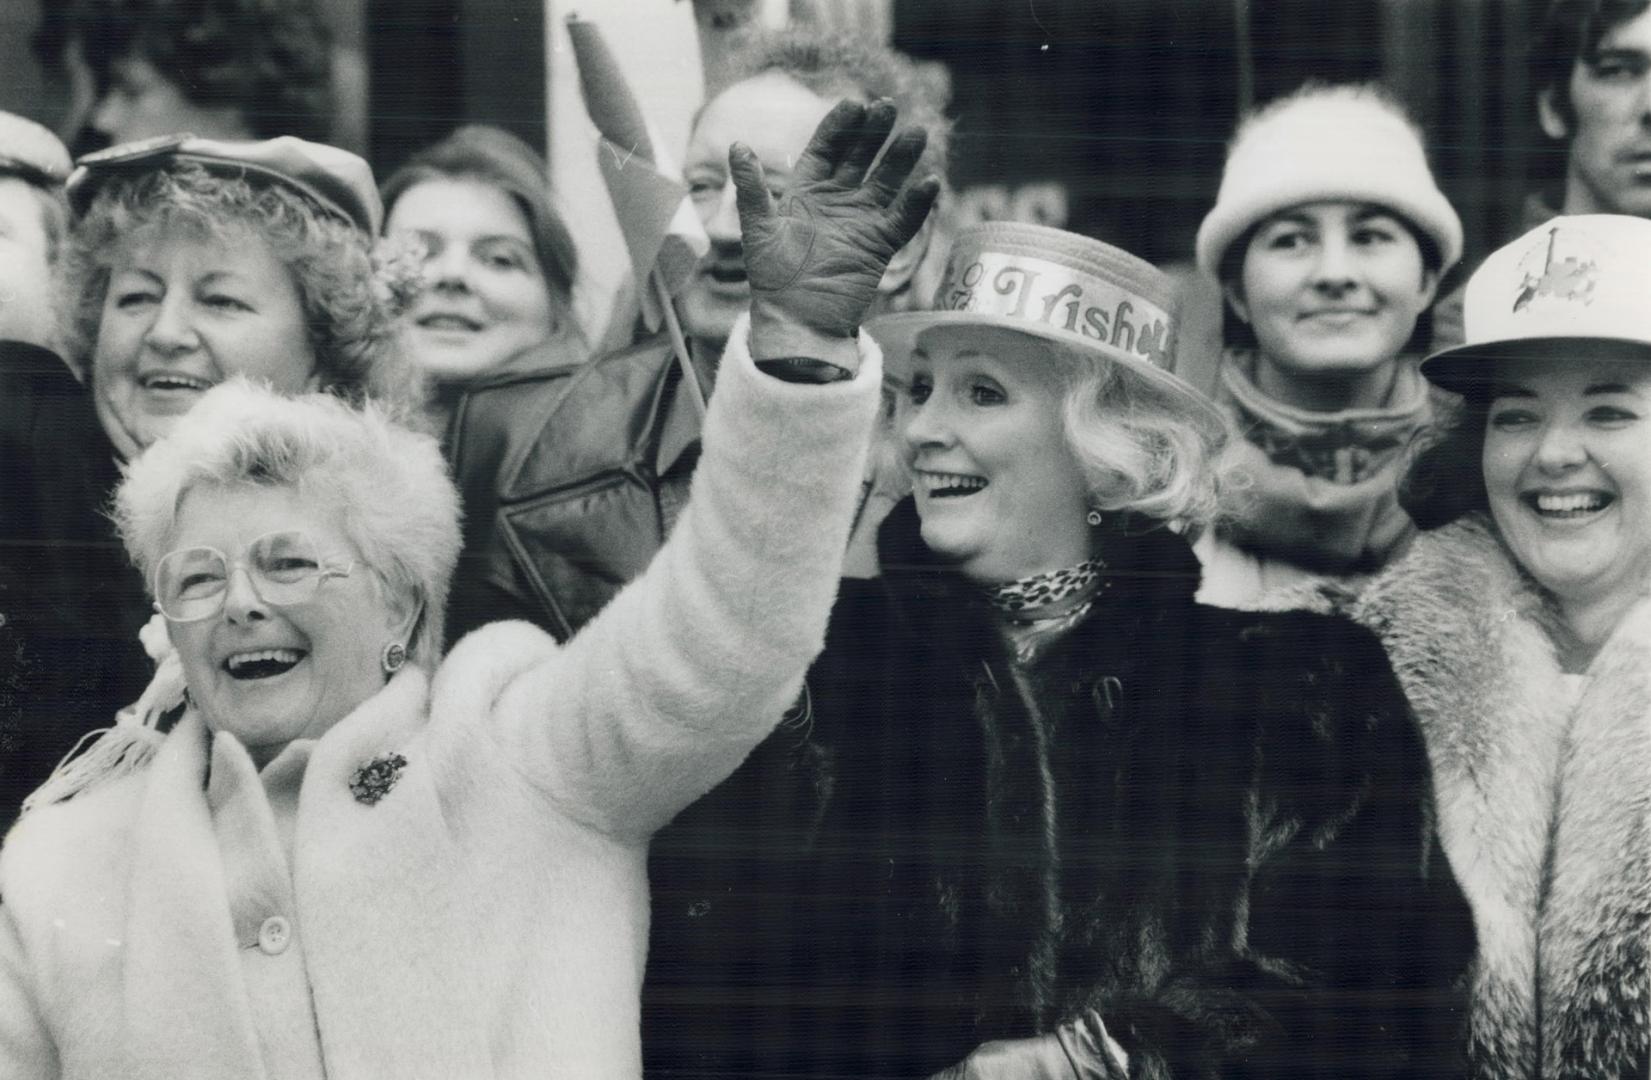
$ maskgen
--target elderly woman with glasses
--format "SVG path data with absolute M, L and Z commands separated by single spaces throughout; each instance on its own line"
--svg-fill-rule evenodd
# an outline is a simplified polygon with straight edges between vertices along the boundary
M 23 579 L 23 600 L 8 607 L 13 628 L 36 661 L 18 675 L 29 705 L 15 729 L 0 732 L 0 827 L 9 824 L 22 800 L 85 733 L 105 726 L 142 692 L 154 669 L 136 640 L 151 611 L 148 598 L 105 514 L 121 465 L 185 419 L 208 388 L 241 374 L 289 394 L 323 389 L 356 404 L 370 397 L 405 408 L 419 400 L 419 379 L 391 344 L 396 276 L 374 268 L 373 248 L 382 214 L 369 165 L 347 151 L 290 137 L 240 143 L 170 135 L 84 157 L 67 182 L 74 221 L 59 260 L 63 357 L 0 371 L 0 442 L 16 449 L 0 472 L 0 558 Z
M 189 687 L 186 713 L 164 738 L 117 730 L 74 763 L 73 798 L 30 809 L 8 839 L 0 866 L 0 1074 L 9 1077 L 606 1077 L 640 1073 L 638 996 L 648 921 L 646 857 L 649 835 L 733 769 L 785 712 L 824 637 L 880 393 L 880 353 L 854 331 L 888 259 L 923 222 L 937 184 L 903 185 L 922 150 L 921 131 L 898 134 L 872 168 L 894 120 L 892 107 L 844 104 L 824 118 L 782 205 L 775 207 L 755 157 L 741 146 L 732 153 L 752 279 L 771 282 L 725 355 L 692 498 L 672 538 L 640 579 L 565 646 L 524 623 L 487 626 L 439 659 L 442 608 L 459 545 L 458 501 L 436 442 L 328 397 L 286 398 L 239 383 L 211 390 L 192 416 L 132 465 L 117 497 L 121 534 L 150 583 Z

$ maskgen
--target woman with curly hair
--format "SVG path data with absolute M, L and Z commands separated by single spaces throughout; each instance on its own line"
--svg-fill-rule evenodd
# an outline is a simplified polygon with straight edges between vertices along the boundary
M 0 821 L 10 820 L 21 800 L 85 731 L 105 726 L 144 689 L 152 672 L 136 638 L 151 612 L 143 588 L 102 513 L 122 466 L 179 423 L 206 390 L 239 374 L 288 393 L 325 389 L 357 405 L 371 397 L 406 415 L 418 405 L 418 381 L 389 345 L 395 307 L 392 292 L 375 276 L 372 248 L 380 219 L 378 197 L 366 162 L 344 151 L 287 137 L 255 144 L 176 138 L 118 148 L 85 158 L 68 185 L 76 221 L 60 264 L 66 371 L 46 370 L 15 390 L 51 402 L 51 423 L 37 425 L 23 461 L 8 462 L 8 533 L 20 534 L 9 560 L 34 552 L 44 569 L 31 588 L 31 637 L 55 642 L 49 651 L 72 676 L 58 692 L 42 691 L 21 730 L 10 732 L 0 784 Z

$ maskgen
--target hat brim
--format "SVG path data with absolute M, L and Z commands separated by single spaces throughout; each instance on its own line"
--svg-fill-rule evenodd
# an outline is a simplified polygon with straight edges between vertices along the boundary
M 1501 364 L 1511 360 L 1535 359 L 1540 360 L 1572 359 L 1585 352 L 1589 360 L 1651 361 L 1651 341 L 1635 338 L 1600 336 L 1548 336 L 1499 339 L 1452 347 L 1430 355 L 1421 364 L 1421 372 L 1432 383 L 1452 392 L 1465 396 L 1480 394 L 1497 383 L 1497 372 Z
M 871 319 L 862 327 L 879 345 L 886 357 L 903 359 L 911 353 L 919 336 L 927 330 L 942 326 L 998 328 L 1049 342 L 1073 352 L 1090 352 L 1109 361 L 1158 388 L 1193 412 L 1201 413 L 1206 420 L 1225 427 L 1226 416 L 1215 403 L 1184 380 L 1155 366 L 1142 357 L 1100 343 L 1076 340 L 1071 333 L 1060 331 L 1026 319 L 978 312 L 956 311 L 925 311 L 885 315 Z

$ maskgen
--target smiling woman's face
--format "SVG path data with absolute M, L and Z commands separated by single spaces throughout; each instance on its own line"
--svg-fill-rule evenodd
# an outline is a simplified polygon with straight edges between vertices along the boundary
M 1283 372 L 1299 378 L 1354 377 L 1395 359 L 1410 338 L 1417 320 L 1432 301 L 1438 276 L 1425 268 L 1419 243 L 1401 219 L 1375 205 L 1345 201 L 1326 201 L 1299 205 L 1270 216 L 1254 231 L 1245 250 L 1238 282 L 1226 286 L 1229 303 L 1253 330 L 1262 355 Z
M 501 371 L 512 360 L 546 341 L 556 328 L 553 305 L 526 216 L 509 194 L 477 180 L 442 178 L 417 183 L 397 199 L 387 220 L 387 234 L 415 240 L 424 250 L 427 289 L 401 322 L 400 343 L 422 371 L 441 382 L 464 383 Z
M 131 457 L 167 432 L 213 386 L 235 375 L 247 375 L 289 395 L 315 387 L 317 365 L 300 296 L 292 275 L 265 242 L 247 230 L 228 238 L 210 237 L 175 228 L 153 230 L 124 244 L 113 263 L 94 349 L 91 382 L 100 423 L 123 456 Z
M 190 694 L 209 729 L 233 732 L 258 761 L 268 761 L 294 739 L 319 737 L 384 685 L 380 654 L 389 641 L 405 642 L 411 619 L 387 601 L 370 568 L 363 564 L 333 514 L 318 509 L 289 488 L 201 487 L 183 497 L 169 550 L 208 547 L 221 551 L 231 565 L 221 612 L 196 621 L 169 623 L 169 634 L 182 662 Z M 251 546 L 261 537 L 286 530 L 303 532 L 327 566 L 350 566 L 347 576 L 327 576 L 307 601 L 286 606 L 273 606 L 259 596 L 243 563 Z
M 1077 460 L 1066 441 L 1062 416 L 1064 386 L 1053 359 L 1039 341 L 1014 331 L 971 326 L 934 328 L 922 333 L 910 357 L 890 368 L 902 387 L 897 396 L 895 422 L 913 478 L 924 543 L 938 555 L 956 563 L 965 576 L 982 583 L 999 583 L 1076 565 L 1088 557 L 1087 486 Z
M 1527 572 L 1564 602 L 1588 603 L 1611 596 L 1635 596 L 1651 584 L 1651 363 L 1568 356 L 1504 363 L 1505 378 L 1488 410 L 1483 455 L 1484 478 L 1491 512 L 1508 547 Z

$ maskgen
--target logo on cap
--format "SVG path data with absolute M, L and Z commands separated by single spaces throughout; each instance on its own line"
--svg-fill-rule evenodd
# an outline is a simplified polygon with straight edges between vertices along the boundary
M 1521 259 L 1518 266 L 1523 275 L 1512 308 L 1513 313 L 1522 311 L 1539 298 L 1547 297 L 1559 301 L 1591 304 L 1599 270 L 1597 261 L 1574 254 L 1557 257 L 1560 229 L 1555 226 L 1548 228 L 1546 241 L 1532 248 Z M 1574 238 L 1567 235 L 1567 245 L 1574 243 Z

